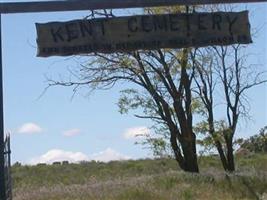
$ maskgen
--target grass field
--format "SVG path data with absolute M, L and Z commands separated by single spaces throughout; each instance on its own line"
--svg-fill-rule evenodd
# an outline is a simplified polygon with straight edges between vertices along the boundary
M 203 157 L 199 159 L 201 174 L 195 174 L 185 173 L 178 169 L 175 161 L 166 159 L 155 160 L 119 161 L 114 161 L 109 163 L 89 162 L 85 162 L 78 164 L 57 165 L 35 166 L 13 166 L 12 170 L 13 182 L 13 194 L 14 200 L 181 200 L 187 200 L 191 199 L 204 200 L 210 199 L 212 200 L 221 199 L 225 200 L 240 199 L 267 199 L 267 155 L 254 155 L 249 157 L 237 158 L 237 172 L 233 174 L 225 174 L 217 157 Z

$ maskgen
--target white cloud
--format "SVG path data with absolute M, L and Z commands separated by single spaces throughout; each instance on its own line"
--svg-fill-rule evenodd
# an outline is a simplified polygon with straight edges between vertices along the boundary
M 42 131 L 42 128 L 38 125 L 34 123 L 27 123 L 23 124 L 18 130 L 18 133 L 30 134 L 39 133 Z
M 130 157 L 122 154 L 110 148 L 107 148 L 107 149 L 103 151 L 92 155 L 91 160 L 106 162 L 108 162 L 114 160 L 125 160 L 130 159 Z
M 97 161 L 108 162 L 114 160 L 123 160 L 130 159 L 130 157 L 122 154 L 110 148 L 107 148 L 107 149 L 98 153 L 93 154 L 89 156 L 81 152 L 63 151 L 65 150 L 57 149 L 53 149 L 42 155 L 31 159 L 29 163 L 32 164 L 45 163 L 50 164 L 57 161 L 61 162 L 64 161 L 68 161 L 72 163 L 76 163 L 80 161 L 89 161 L 93 160 Z
M 83 160 L 87 160 L 89 159 L 88 156 L 80 152 L 76 152 L 66 151 L 58 149 L 54 149 L 50 150 L 46 153 L 38 157 L 31 159 L 30 164 L 45 163 L 51 164 L 52 163 L 58 161 L 64 161 L 66 160 L 70 162 L 78 162 Z
M 72 130 L 67 130 L 63 132 L 63 135 L 67 137 L 70 137 L 78 135 L 82 132 L 81 131 L 80 129 L 70 129 Z
M 143 126 L 139 126 L 141 127 L 136 127 L 130 128 L 125 131 L 123 135 L 125 139 L 129 139 L 136 138 L 138 136 L 145 136 L 150 134 L 150 130 L 147 127 Z

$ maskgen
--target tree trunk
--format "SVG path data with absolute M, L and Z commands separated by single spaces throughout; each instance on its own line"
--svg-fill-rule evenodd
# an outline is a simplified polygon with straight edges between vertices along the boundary
M 233 145 L 232 138 L 228 138 L 226 141 L 227 151 L 227 161 L 228 165 L 227 167 L 227 171 L 231 172 L 235 171 L 234 155 L 233 152 Z
M 185 169 L 183 169 L 187 172 L 191 172 L 198 173 L 199 171 L 197 160 L 197 154 L 194 152 L 193 152 L 191 148 L 187 148 L 185 152 L 186 152 L 185 161 Z
M 220 141 L 216 141 L 215 144 L 220 157 L 221 162 L 225 171 L 228 171 L 228 165 L 226 157 L 224 153 L 222 145 Z
M 196 138 L 194 134 L 195 133 L 192 133 L 190 138 L 184 138 L 182 143 L 182 147 L 184 156 L 184 161 L 185 169 L 183 169 L 187 172 L 191 172 L 198 173 L 199 171 L 197 158 L 196 147 Z
M 181 169 L 185 170 L 185 164 L 184 159 L 180 151 L 180 149 L 177 143 L 177 142 L 176 138 L 175 133 L 172 132 L 170 140 L 171 146 L 174 153 L 175 159 L 180 167 Z
M 185 138 L 181 138 L 181 141 L 180 141 L 182 148 L 183 154 L 182 156 L 180 148 L 177 143 L 177 139 L 173 133 L 170 139 L 170 140 L 173 152 L 174 152 L 175 158 L 179 165 L 181 169 L 187 172 L 191 172 L 198 173 L 199 171 L 197 159 L 196 146 L 196 138 L 194 134 L 193 135 L 190 139 Z

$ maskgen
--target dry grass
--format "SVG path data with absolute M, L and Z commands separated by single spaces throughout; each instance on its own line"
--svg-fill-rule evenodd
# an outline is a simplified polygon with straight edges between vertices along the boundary
M 106 164 L 100 163 L 98 168 L 93 168 L 99 164 L 95 163 L 79 165 L 57 166 L 27 167 L 19 167 L 14 170 L 14 186 L 14 200 L 153 200 L 187 200 L 191 199 L 202 200 L 212 199 L 211 200 L 221 199 L 225 200 L 248 199 L 266 199 L 267 195 L 267 175 L 266 166 L 262 164 L 258 165 L 254 162 L 246 162 L 247 166 L 243 166 L 234 174 L 226 174 L 219 168 L 213 166 L 202 168 L 201 174 L 194 174 L 186 173 L 174 169 L 175 165 L 166 160 L 145 160 L 141 161 L 115 162 Z M 69 173 L 64 173 L 64 169 L 61 173 L 55 174 L 55 168 L 59 169 L 63 168 Z M 38 169 L 41 175 L 48 175 L 34 179 L 32 176 L 38 174 Z M 72 177 L 75 173 L 77 177 L 84 177 L 80 181 Z M 53 174 L 54 181 L 45 179 L 51 177 L 49 173 Z M 38 185 L 38 180 L 47 180 Z M 249 164 L 253 166 L 251 170 L 247 170 Z M 261 166 L 265 168 L 256 169 L 256 166 Z M 24 175 L 30 175 L 26 177 L 23 182 Z M 81 172 L 72 171 L 76 169 Z M 266 159 L 266 154 L 262 159 Z M 69 181 L 73 179 L 73 184 Z M 91 175 L 94 171 L 94 176 Z

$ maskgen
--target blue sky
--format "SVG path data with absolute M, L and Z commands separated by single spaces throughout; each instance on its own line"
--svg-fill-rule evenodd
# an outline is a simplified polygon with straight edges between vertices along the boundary
M 51 88 L 40 98 L 39 97 L 47 85 L 45 76 L 57 78 L 62 74 L 66 76 L 67 67 L 78 65 L 72 57 L 61 57 L 37 58 L 35 23 L 79 19 L 87 15 L 87 12 L 61 12 L 59 13 L 21 14 L 3 15 L 2 20 L 4 77 L 4 93 L 5 129 L 11 131 L 12 149 L 12 162 L 34 163 L 48 161 L 53 161 L 57 159 L 68 159 L 72 161 L 79 159 L 97 159 L 102 160 L 128 158 L 138 158 L 150 156 L 149 152 L 134 144 L 135 140 L 129 135 L 143 131 L 149 131 L 144 127 L 149 127 L 151 122 L 135 118 L 131 115 L 120 115 L 116 104 L 123 86 L 119 85 L 111 90 L 107 91 L 97 91 L 88 96 L 86 90 L 79 91 L 72 99 L 73 91 L 69 88 L 59 87 Z M 248 94 L 251 100 L 251 112 L 252 120 L 247 124 L 243 121 L 238 129 L 237 136 L 247 137 L 257 132 L 262 127 L 267 124 L 267 85 L 254 88 Z M 248 8 L 250 12 L 250 19 L 252 27 L 262 27 L 250 48 L 251 52 L 258 56 L 250 62 L 257 62 L 262 64 L 262 70 L 266 70 L 267 53 L 266 49 L 267 43 L 266 37 L 267 21 L 267 4 L 250 4 Z

